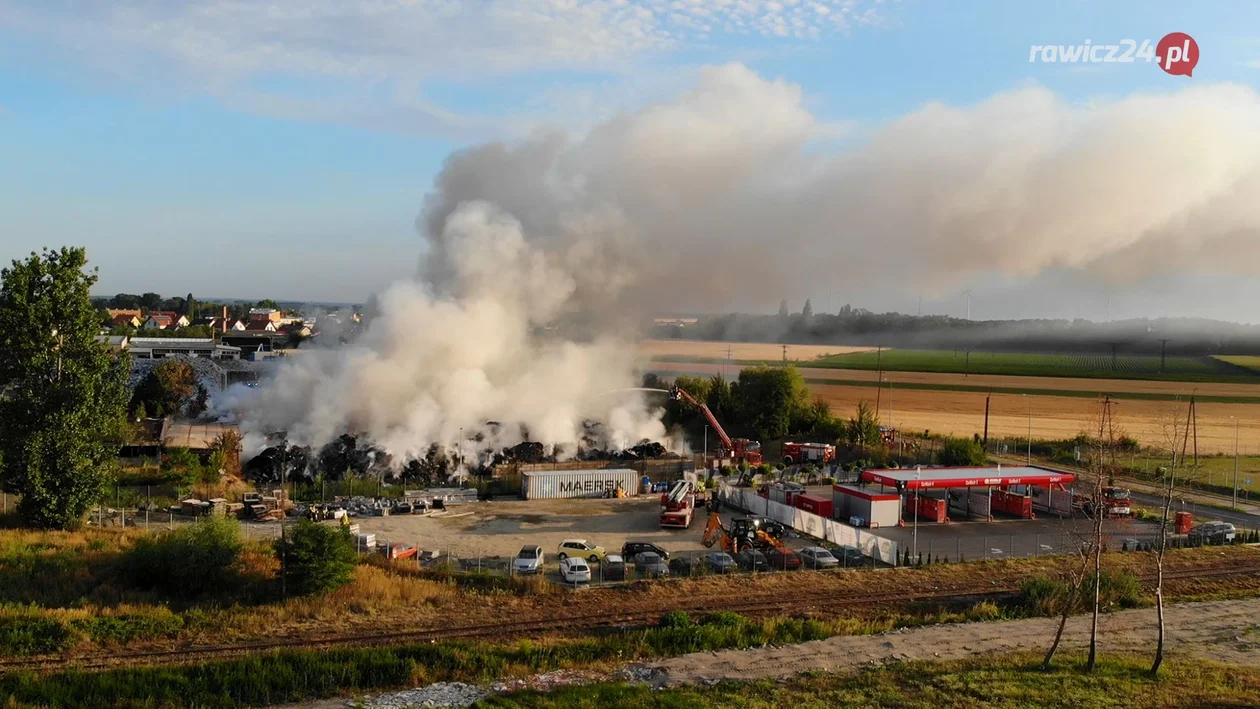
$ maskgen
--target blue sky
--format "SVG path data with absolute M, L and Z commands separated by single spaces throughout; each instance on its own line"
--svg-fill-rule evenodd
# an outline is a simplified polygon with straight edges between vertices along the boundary
M 997 93 L 1034 82 L 1073 102 L 1173 90 L 1190 82 L 1232 82 L 1255 87 L 1260 77 L 1260 5 L 1242 2 L 819 2 L 645 2 L 382 0 L 317 7 L 314 3 L 170 2 L 0 0 L 0 258 L 6 261 L 44 245 L 82 244 L 101 271 L 100 291 L 358 301 L 390 281 L 413 273 L 422 250 L 414 222 L 433 179 L 452 150 L 490 140 L 513 140 L 547 125 L 579 131 L 615 113 L 667 98 L 690 86 L 701 66 L 738 61 L 762 75 L 801 85 L 810 110 L 839 133 L 818 149 L 840 151 L 865 132 L 931 102 L 971 105 Z M 1029 45 L 1157 40 L 1172 30 L 1192 34 L 1202 50 L 1193 78 L 1169 76 L 1150 64 L 1073 65 L 1028 63 Z M 1178 301 L 1151 289 L 1113 303 L 1113 315 L 1184 313 Z M 1100 317 L 1098 298 L 1091 295 L 1028 314 Z M 914 308 L 913 298 L 871 294 L 865 306 Z M 1223 297 L 1253 284 L 1197 278 L 1195 288 L 1219 288 Z

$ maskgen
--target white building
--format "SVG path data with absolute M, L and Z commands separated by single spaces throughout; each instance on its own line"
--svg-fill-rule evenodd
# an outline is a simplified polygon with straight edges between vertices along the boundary
M 149 359 L 163 358 L 178 355 L 216 359 L 224 359 L 239 360 L 241 356 L 241 348 L 227 345 L 216 344 L 212 338 L 131 338 L 129 352 L 134 358 Z

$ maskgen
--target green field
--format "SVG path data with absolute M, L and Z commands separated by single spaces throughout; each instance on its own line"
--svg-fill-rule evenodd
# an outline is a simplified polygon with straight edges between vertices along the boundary
M 865 352 L 825 357 L 809 364 L 815 366 L 851 369 L 961 373 L 1028 376 L 1164 379 L 1190 380 L 1227 378 L 1232 379 L 1247 378 L 1248 372 L 1234 364 L 1209 357 L 1167 357 L 1161 370 L 1161 359 L 1157 356 L 1118 356 L 1102 355 L 972 352 L 944 350 L 892 350 L 877 352 Z
M 1213 359 L 1238 367 L 1255 372 L 1260 374 L 1260 356 L 1231 355 L 1227 356 L 1217 356 Z

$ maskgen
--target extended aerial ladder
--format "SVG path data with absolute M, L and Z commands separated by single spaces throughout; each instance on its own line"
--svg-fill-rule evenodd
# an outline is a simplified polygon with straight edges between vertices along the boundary
M 736 464 L 745 462 L 752 466 L 756 466 L 762 463 L 761 445 L 758 441 L 742 438 L 733 439 L 729 437 L 710 409 L 704 404 L 698 401 L 682 388 L 675 386 L 670 389 L 670 396 L 675 400 L 684 401 L 701 411 L 718 436 L 720 441 L 719 458 L 734 457 Z
M 695 507 L 695 487 L 690 481 L 680 480 L 675 483 L 667 493 L 662 494 L 662 505 L 659 520 L 660 526 L 664 528 L 688 528 L 691 523 Z

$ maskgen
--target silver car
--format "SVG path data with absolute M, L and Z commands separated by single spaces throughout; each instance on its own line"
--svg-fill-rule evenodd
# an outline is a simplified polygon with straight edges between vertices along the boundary
M 808 547 L 798 552 L 804 567 L 810 569 L 823 569 L 834 568 L 838 566 L 839 562 L 829 550 L 823 547 Z
M 1236 535 L 1236 529 L 1233 524 L 1221 521 L 1209 521 L 1194 529 L 1189 534 L 1190 540 L 1197 543 L 1216 544 L 1222 544 L 1232 542 Z

